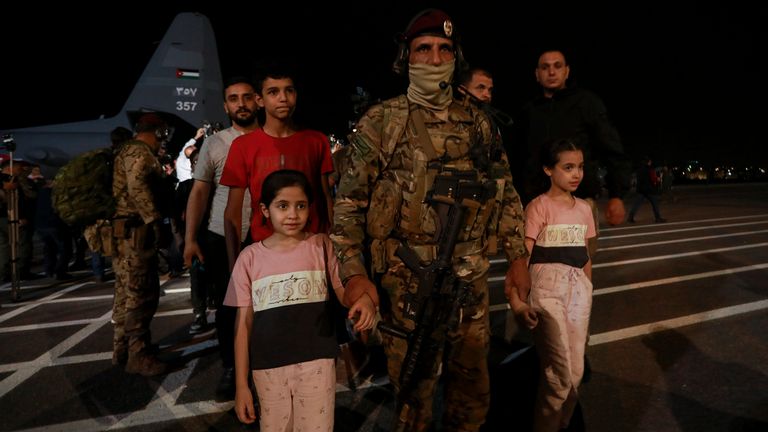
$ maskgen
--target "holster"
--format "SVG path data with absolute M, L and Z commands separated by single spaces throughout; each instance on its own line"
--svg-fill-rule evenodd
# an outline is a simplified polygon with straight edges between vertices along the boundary
M 143 223 L 141 219 L 137 217 L 116 217 L 112 222 L 113 236 L 117 239 L 129 239 L 132 248 L 137 249 L 145 246 L 149 229 L 149 225 Z
M 152 244 L 147 240 L 152 232 L 152 238 L 151 242 L 154 243 L 154 231 L 151 230 L 151 226 L 147 224 L 142 224 L 141 226 L 133 227 L 131 231 L 130 237 L 130 241 L 131 247 L 136 250 L 145 249 Z

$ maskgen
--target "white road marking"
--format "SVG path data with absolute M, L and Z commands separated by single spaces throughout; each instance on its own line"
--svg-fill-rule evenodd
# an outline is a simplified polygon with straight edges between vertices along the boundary
M 80 320 L 63 321 L 57 322 L 25 325 L 10 327 L 0 327 L 0 334 L 4 333 L 8 333 L 28 331 L 71 326 L 80 325 L 85 325 L 95 321 L 98 319 L 82 319 Z
M 84 325 L 103 320 L 103 318 L 86 319 L 46 323 L 25 325 L 9 327 L 0 327 L 0 334 L 44 329 L 80 325 Z M 165 317 L 192 314 L 193 309 L 189 308 L 157 312 L 154 317 Z
M 192 290 L 191 289 L 190 287 L 183 287 L 181 288 L 165 289 L 165 293 L 168 294 L 188 293 Z
M 768 246 L 768 241 L 754 244 L 712 249 L 674 254 L 664 255 L 642 258 L 604 263 L 594 264 L 592 269 L 600 268 L 624 265 L 656 261 L 685 257 L 709 254 L 712 253 L 726 252 Z
M 630 225 L 615 227 L 605 227 L 607 228 L 600 227 L 600 232 L 611 232 L 618 231 L 635 230 L 649 227 L 650 226 L 672 226 L 685 224 L 704 223 L 717 222 L 721 221 L 736 220 L 755 218 L 768 217 L 768 214 L 756 214 L 754 215 L 740 216 L 717 218 L 694 220 L 681 221 L 667 222 L 662 225 Z
M 86 284 L 76 284 L 56 292 L 38 300 L 28 303 L 10 312 L 0 315 L 0 323 L 4 322 L 34 308 L 66 294 L 81 287 Z M 3 305 L 3 307 L 8 307 L 8 305 Z
M 199 359 L 195 359 L 190 362 L 182 369 L 166 375 L 161 383 L 148 382 L 149 384 L 156 388 L 156 396 L 149 402 L 144 410 L 131 412 L 116 423 L 110 425 L 110 429 L 117 429 L 135 425 L 137 421 L 141 422 L 144 417 L 149 413 L 158 413 L 177 412 L 184 411 L 182 415 L 177 417 L 184 418 L 198 415 L 193 411 L 186 408 L 185 405 L 176 405 L 176 401 L 181 393 L 186 387 L 185 383 L 188 381 Z M 173 388 L 174 390 L 170 392 L 165 389 Z
M 768 229 L 762 230 L 745 232 L 729 233 L 725 234 L 677 239 L 644 243 L 636 243 L 627 245 L 608 247 L 602 247 L 597 250 L 601 252 L 605 251 L 629 249 L 678 243 L 707 240 L 722 238 L 727 238 L 739 236 L 744 236 L 757 234 L 768 233 Z
M 742 223 L 718 225 L 700 226 L 667 230 L 648 231 L 640 233 L 626 234 L 610 236 L 600 236 L 599 241 L 636 237 L 642 237 L 654 235 L 667 235 L 671 233 L 675 234 L 685 232 L 705 230 L 711 230 L 752 225 L 764 224 L 768 223 L 768 219 L 763 221 L 749 222 Z M 665 228 L 668 224 L 664 224 Z
M 499 303 L 501 304 L 497 304 L 489 306 L 489 312 L 495 312 L 500 311 L 511 310 L 511 308 L 510 304 L 506 303 Z
M 38 357 L 38 358 L 28 363 L 28 366 L 17 370 L 11 375 L 0 381 L 0 397 L 5 395 L 43 368 L 52 365 L 54 361 L 64 353 L 81 342 L 86 338 L 99 329 L 103 325 L 108 322 L 112 312 L 110 311 L 103 315 L 100 319 L 93 322 L 88 325 Z
M 643 288 L 687 281 L 707 278 L 756 270 L 760 270 L 768 268 L 768 263 L 752 265 L 706 272 L 666 278 L 647 281 L 597 289 L 593 291 L 593 296 L 613 293 Z
M 158 409 L 151 404 L 144 409 L 123 415 L 114 415 L 44 426 L 16 432 L 95 432 L 147 425 L 212 414 L 224 414 L 235 406 L 233 401 L 221 403 L 213 401 L 201 401 Z
M 214 401 L 203 401 L 177 405 L 177 400 L 194 368 L 196 359 L 189 362 L 184 369 L 169 374 L 162 383 L 158 384 L 157 397 L 143 410 L 127 414 L 115 415 L 45 426 L 26 430 L 39 432 L 64 431 L 99 431 L 146 425 L 211 414 L 224 413 L 232 408 L 233 402 L 218 403 Z M 0 333 L 6 333 L 69 325 L 88 325 L 33 361 L 0 365 L 0 372 L 15 372 L 0 383 L 0 397 L 44 367 L 109 360 L 112 352 L 59 357 L 109 320 L 109 312 L 100 318 L 34 325 L 0 328 Z M 589 344 L 594 345 L 612 342 L 651 333 L 768 308 L 768 299 L 699 313 L 682 317 L 592 335 Z M 747 266 L 612 287 L 596 290 L 595 295 L 684 281 L 768 268 L 768 263 Z M 16 310 L 0 316 L 0 323 L 42 304 L 76 301 L 75 298 L 57 299 L 62 295 L 88 283 L 66 288 L 40 300 L 1 306 L 6 307 L 14 306 Z M 209 339 L 197 344 L 183 347 L 183 356 L 216 345 L 216 340 Z M 688 254 L 669 255 L 653 259 L 662 259 L 762 246 L 768 243 L 740 247 L 716 249 Z M 755 215 L 694 221 L 669 223 L 664 226 L 726 220 L 762 217 L 766 215 Z M 192 313 L 190 308 L 160 312 L 155 316 L 172 316 Z M 603 266 L 620 265 L 653 260 L 642 259 L 607 263 Z M 505 303 L 491 306 L 490 311 L 508 310 L 510 305 Z M 189 287 L 166 290 L 168 294 L 189 293 Z M 101 300 L 112 296 L 102 296 L 80 297 L 80 301 Z M 379 386 L 383 383 L 369 381 L 357 387 L 362 388 Z M 603 229 L 603 231 L 644 228 L 645 226 Z M 506 262 L 505 258 L 490 260 L 494 265 Z M 665 241 L 645 244 L 645 246 L 670 243 Z M 503 277 L 489 278 L 489 281 L 504 281 Z M 337 391 L 349 390 L 342 386 Z
M 768 308 L 768 299 L 755 302 L 737 305 L 703 312 L 676 318 L 630 327 L 597 334 L 590 335 L 588 344 L 592 346 L 612 342 L 644 335 L 713 320 L 747 313 Z

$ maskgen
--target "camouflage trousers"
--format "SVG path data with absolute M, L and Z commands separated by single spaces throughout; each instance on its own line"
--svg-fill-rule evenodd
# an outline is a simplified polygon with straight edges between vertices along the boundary
M 112 317 L 114 322 L 113 353 L 143 353 L 151 342 L 150 323 L 158 307 L 160 290 L 158 272 L 158 258 L 154 246 L 147 245 L 137 248 L 132 243 L 131 239 L 115 239 L 116 252 L 113 267 L 115 275 L 115 291 Z
M 443 402 L 444 410 L 440 431 L 460 431 L 465 432 L 478 431 L 485 420 L 490 401 L 490 388 L 487 362 L 490 340 L 490 328 L 488 308 L 487 268 L 472 281 L 472 292 L 480 303 L 463 309 L 461 322 L 456 330 L 449 333 L 443 357 L 442 374 L 444 386 Z M 382 277 L 382 285 L 388 294 L 392 305 L 391 318 L 393 323 L 410 330 L 415 327 L 415 322 L 404 318 L 402 312 L 403 296 L 407 291 L 416 292 L 417 281 L 401 263 Z M 432 409 L 438 376 L 420 378 L 416 393 L 421 403 L 410 413 L 404 430 L 420 431 L 429 430 L 432 425 Z M 382 334 L 390 380 L 398 392 L 400 370 L 408 349 L 406 340 Z

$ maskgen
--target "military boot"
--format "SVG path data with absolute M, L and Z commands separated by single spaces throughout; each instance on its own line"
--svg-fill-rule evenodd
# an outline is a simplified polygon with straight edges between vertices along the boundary
M 128 360 L 128 348 L 126 343 L 120 339 L 113 341 L 113 347 L 112 364 L 116 366 L 119 365 L 125 366 Z
M 126 365 L 125 370 L 127 373 L 138 374 L 149 377 L 159 375 L 166 373 L 168 366 L 167 364 L 158 360 L 155 356 L 142 352 L 135 353 L 130 353 Z
M 112 364 L 115 365 L 126 365 L 126 364 L 128 360 L 128 354 L 127 349 L 119 350 L 120 349 L 113 351 L 112 360 Z

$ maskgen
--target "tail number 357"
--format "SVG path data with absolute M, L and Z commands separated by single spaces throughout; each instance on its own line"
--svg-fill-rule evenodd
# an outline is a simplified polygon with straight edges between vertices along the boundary
M 177 101 L 176 104 L 176 110 L 179 111 L 195 111 L 197 106 L 197 102 L 187 101 L 181 102 L 183 101 Z

